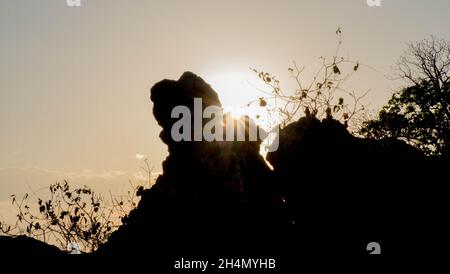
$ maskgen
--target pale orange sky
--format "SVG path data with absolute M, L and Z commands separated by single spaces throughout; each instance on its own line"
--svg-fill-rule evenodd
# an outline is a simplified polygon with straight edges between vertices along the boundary
M 432 34 L 450 40 L 450 0 L 382 0 L 382 7 L 368 7 L 365 0 L 310 0 L 274 1 L 254 0 L 204 1 L 82 0 L 82 7 L 69 8 L 63 0 L 1 0 L 0 8 L 0 201 L 5 199 L 13 192 L 23 191 L 26 182 L 36 189 L 68 174 L 81 174 L 74 181 L 95 185 L 107 183 L 100 174 L 117 174 L 114 178 L 108 177 L 111 188 L 116 188 L 137 173 L 141 164 L 135 154 L 147 155 L 157 171 L 166 155 L 166 147 L 158 138 L 160 129 L 152 115 L 152 106 L 149 99 L 149 88 L 163 78 L 177 79 L 186 69 L 195 72 L 213 85 L 219 93 L 225 105 L 241 105 L 261 95 L 246 82 L 257 83 L 257 79 L 248 68 L 253 67 L 275 73 L 289 89 L 287 68 L 293 60 L 306 67 L 306 78 L 315 72 L 319 65 L 318 56 L 332 54 L 336 43 L 335 30 L 340 26 L 344 31 L 342 54 L 376 68 L 380 73 L 365 69 L 352 80 L 350 88 L 363 92 L 372 89 L 366 100 L 375 110 L 385 103 L 390 93 L 399 83 L 387 80 L 382 74 L 392 75 L 390 68 L 405 49 L 407 42 L 423 39 Z

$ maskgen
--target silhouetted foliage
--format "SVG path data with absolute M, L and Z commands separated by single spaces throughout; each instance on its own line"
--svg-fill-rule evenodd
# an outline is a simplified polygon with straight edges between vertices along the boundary
M 362 122 L 361 117 L 365 111 L 365 107 L 361 102 L 367 93 L 360 95 L 343 87 L 345 83 L 359 70 L 361 64 L 357 61 L 353 61 L 339 55 L 342 42 L 342 29 L 338 27 L 336 34 L 338 37 L 338 41 L 334 55 L 331 58 L 319 57 L 322 62 L 321 67 L 316 73 L 312 81 L 308 82 L 303 78 L 302 73 L 306 67 L 299 67 L 295 61 L 288 71 L 291 77 L 295 82 L 296 88 L 293 93 L 284 92 L 280 85 L 280 81 L 272 74 L 252 68 L 251 70 L 255 72 L 262 81 L 270 88 L 270 92 L 260 90 L 267 95 L 252 102 L 249 105 L 257 103 L 262 107 L 267 107 L 270 114 L 277 114 L 281 117 L 281 121 L 276 121 L 283 127 L 290 123 L 295 121 L 303 115 L 308 117 L 327 118 L 333 118 L 340 121 L 345 125 L 349 125 L 352 130 L 358 127 Z
M 380 139 L 390 137 L 404 140 L 430 155 L 449 155 L 450 149 L 450 44 L 446 41 L 432 37 L 420 42 L 410 44 L 408 51 L 401 57 L 398 63 L 398 75 L 412 85 L 395 93 L 379 114 L 378 119 L 367 121 L 360 132 L 367 137 Z
M 92 189 L 86 186 L 79 188 L 71 189 L 69 183 L 66 179 L 63 183 L 57 183 L 49 185 L 49 199 L 39 198 L 35 192 L 32 196 L 25 194 L 19 201 L 15 195 L 11 195 L 13 205 L 17 210 L 17 221 L 13 226 L 0 221 L 0 232 L 6 235 L 15 236 L 24 235 L 51 244 L 57 244 L 62 250 L 66 250 L 70 245 L 77 244 L 82 252 L 93 252 L 102 244 L 106 242 L 112 232 L 116 230 L 127 217 L 128 212 L 136 206 L 135 198 L 140 196 L 143 191 L 143 186 L 134 187 L 133 192 L 128 191 L 127 197 L 112 197 L 108 202 L 100 195 L 96 194 Z M 34 204 L 31 198 L 36 198 L 38 203 Z

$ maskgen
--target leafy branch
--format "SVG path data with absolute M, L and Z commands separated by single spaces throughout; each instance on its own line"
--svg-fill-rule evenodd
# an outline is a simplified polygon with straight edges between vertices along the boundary
M 352 61 L 340 56 L 339 54 L 342 42 L 342 31 L 340 27 L 336 32 L 338 40 L 334 55 L 330 58 L 320 57 L 321 63 L 321 67 L 316 73 L 312 81 L 306 82 L 303 78 L 303 72 L 306 67 L 299 67 L 295 61 L 288 69 L 290 76 L 294 81 L 296 86 L 294 92 L 286 93 L 280 86 L 280 82 L 276 76 L 266 72 L 251 68 L 269 89 L 270 91 L 260 90 L 265 96 L 251 102 L 247 106 L 258 103 L 260 107 L 266 107 L 269 113 L 278 115 L 282 128 L 303 114 L 309 117 L 315 117 L 320 119 L 327 118 L 332 118 L 341 121 L 344 125 L 348 126 L 352 119 L 357 120 L 357 116 L 366 110 L 366 107 L 362 104 L 361 100 L 367 95 L 368 91 L 361 95 L 357 95 L 354 91 L 349 91 L 342 86 L 359 70 L 361 64 L 357 61 Z M 344 74 L 344 68 L 350 66 L 351 70 Z

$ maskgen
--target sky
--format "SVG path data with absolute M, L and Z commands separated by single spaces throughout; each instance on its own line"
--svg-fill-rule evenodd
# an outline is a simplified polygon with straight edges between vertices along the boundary
M 277 1 L 255 0 L 177 0 L 81 0 L 81 7 L 69 7 L 64 0 L 0 0 L 0 202 L 7 200 L 10 194 L 41 188 L 66 177 L 79 184 L 87 184 L 100 189 L 122 189 L 129 181 L 141 178 L 142 155 L 148 158 L 156 173 L 161 171 L 161 163 L 167 155 L 167 147 L 157 138 L 161 129 L 153 118 L 149 92 L 152 85 L 163 79 L 177 79 L 185 71 L 191 71 L 202 77 L 217 90 L 224 106 L 240 106 L 262 96 L 252 85 L 260 83 L 249 67 L 265 70 L 277 75 L 286 89 L 292 88 L 287 69 L 293 61 L 305 67 L 305 80 L 311 77 L 320 66 L 319 57 L 333 55 L 336 44 L 335 30 L 340 26 L 343 31 L 342 55 L 371 67 L 362 67 L 361 74 L 354 77 L 348 87 L 359 92 L 371 91 L 364 99 L 375 110 L 380 108 L 401 84 L 389 78 L 393 75 L 392 66 L 406 48 L 408 42 L 421 40 L 431 35 L 450 40 L 450 0 L 381 0 L 381 7 L 369 7 L 365 0 L 281 0 Z

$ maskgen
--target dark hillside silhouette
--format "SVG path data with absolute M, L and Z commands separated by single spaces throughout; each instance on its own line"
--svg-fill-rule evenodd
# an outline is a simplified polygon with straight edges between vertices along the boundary
M 56 247 L 26 236 L 11 237 L 7 236 L 0 236 L 0 255 L 3 259 L 6 256 L 60 256 L 65 255 L 60 249 Z
M 163 171 L 152 188 L 144 191 L 138 206 L 123 220 L 123 224 L 96 253 L 100 255 L 191 256 L 211 255 L 236 256 L 268 256 L 324 254 L 334 255 L 349 254 L 367 254 L 366 247 L 369 242 L 380 242 L 383 254 L 449 254 L 448 196 L 446 163 L 437 157 L 429 158 L 415 148 L 395 139 L 365 139 L 352 136 L 343 124 L 331 118 L 320 120 L 312 116 L 304 117 L 280 130 L 279 149 L 268 154 L 268 160 L 274 169 L 270 169 L 259 153 L 260 142 L 174 142 L 169 134 L 175 120 L 169 117 L 174 106 L 184 105 L 193 110 L 194 97 L 203 98 L 203 108 L 212 105 L 221 106 L 217 94 L 207 83 L 191 72 L 185 72 L 178 81 L 164 80 L 154 85 L 151 91 L 154 115 L 162 129 L 160 137 L 168 147 L 169 154 L 163 163 Z M 18 239 L 0 238 L 3 251 L 14 247 Z M 33 243 L 28 243 L 27 247 L 32 248 Z
M 203 98 L 204 106 L 220 104 L 216 93 L 202 79 L 187 71 L 178 81 L 163 80 L 152 87 L 151 98 L 154 104 L 154 115 L 163 129 L 160 136 L 167 145 L 170 153 L 163 165 L 163 173 L 152 188 L 146 191 L 137 209 L 132 212 L 126 222 L 100 251 L 101 254 L 153 253 L 158 254 L 248 254 L 366 254 L 365 246 L 372 241 L 383 243 L 383 252 L 390 254 L 444 252 L 447 248 L 436 249 L 436 242 L 445 243 L 446 228 L 444 214 L 448 205 L 444 198 L 443 181 L 439 176 L 441 162 L 429 160 L 419 151 L 403 142 L 394 139 L 374 140 L 353 137 L 341 123 L 332 119 L 318 120 L 312 117 L 305 117 L 289 125 L 280 132 L 280 149 L 267 156 L 275 171 L 269 169 L 260 155 L 257 142 L 173 142 L 170 137 L 170 129 L 173 122 L 169 115 L 174 106 L 181 104 L 192 108 L 194 96 Z
M 312 117 L 304 117 L 283 129 L 280 134 L 280 150 L 268 154 L 268 159 L 274 168 L 275 179 L 281 186 L 294 226 L 292 238 L 298 241 L 298 250 L 307 254 L 353 254 L 364 253 L 365 246 L 373 240 L 383 244 L 383 254 L 424 254 L 448 252 L 443 243 L 448 243 L 447 227 L 445 217 L 449 204 L 446 198 L 442 168 L 443 162 L 427 159 L 421 152 L 401 141 L 393 139 L 376 140 L 357 138 L 351 135 L 341 123 L 331 119 L 318 120 Z

